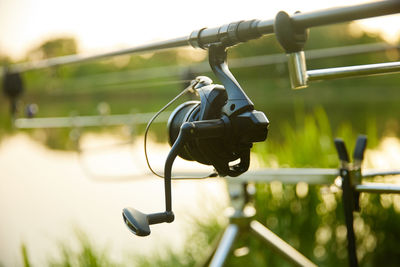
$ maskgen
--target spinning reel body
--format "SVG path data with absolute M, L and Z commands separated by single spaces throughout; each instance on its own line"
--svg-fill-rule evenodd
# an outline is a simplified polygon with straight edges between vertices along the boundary
M 244 92 L 228 68 L 226 61 L 227 56 L 226 47 L 219 45 L 213 45 L 209 47 L 209 59 L 210 65 L 215 75 L 222 81 L 224 86 L 213 84 L 209 78 L 203 77 L 197 77 L 198 81 L 195 87 L 200 97 L 200 102 L 187 102 L 176 108 L 170 117 L 168 125 L 169 140 L 171 147 L 178 136 L 180 128 L 185 122 L 204 122 L 214 120 L 216 125 L 221 124 L 224 126 L 219 137 L 211 137 L 205 132 L 203 136 L 198 136 L 185 144 L 179 154 L 180 157 L 208 165 L 213 165 L 219 176 L 230 176 L 234 177 L 239 175 L 248 170 L 250 159 L 250 152 L 253 142 L 257 142 L 264 141 L 267 136 L 269 122 L 264 113 L 254 110 L 254 105 Z M 229 163 L 240 158 L 240 163 L 230 167 Z M 212 125 L 208 125 L 212 129 Z
M 268 121 L 262 112 L 249 109 L 239 114 L 229 117 L 223 112 L 223 108 L 226 104 L 228 99 L 227 93 L 224 87 L 220 85 L 199 83 L 196 89 L 200 97 L 200 101 L 188 101 L 177 107 L 171 115 L 168 124 L 169 142 L 171 146 L 175 143 L 182 125 L 187 122 L 209 122 L 207 128 L 211 131 L 221 127 L 220 136 L 216 137 L 209 136 L 205 129 L 202 136 L 197 136 L 184 144 L 178 155 L 182 158 L 187 160 L 194 161 L 207 165 L 212 165 L 220 176 L 237 176 L 244 172 L 248 169 L 250 161 L 250 151 L 253 142 L 257 142 L 264 141 L 267 135 L 267 129 Z M 240 159 L 240 163 L 230 167 L 229 163 L 237 160 Z

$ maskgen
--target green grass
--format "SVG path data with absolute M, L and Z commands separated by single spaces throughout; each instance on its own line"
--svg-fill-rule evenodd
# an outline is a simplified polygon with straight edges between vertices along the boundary
M 358 133 L 368 134 L 368 148 L 375 147 L 387 130 L 399 135 L 398 104 L 400 94 L 397 75 L 348 79 L 311 84 L 306 90 L 290 90 L 287 69 L 284 64 L 233 70 L 235 76 L 254 103 L 256 108 L 265 112 L 271 123 L 268 141 L 255 146 L 254 150 L 263 160 L 265 166 L 276 167 L 338 167 L 338 160 L 333 144 L 333 137 L 340 137 L 344 139 L 351 154 Z M 181 76 L 148 80 L 148 85 L 141 82 L 107 85 L 102 84 L 101 79 L 107 83 L 113 81 L 102 74 L 113 73 L 116 82 L 132 78 L 131 70 L 172 65 L 190 64 L 189 60 L 181 58 L 176 51 L 171 50 L 155 54 L 150 59 L 136 55 L 129 57 L 129 64 L 124 67 L 118 67 L 110 60 L 28 72 L 24 74 L 26 91 L 20 102 L 19 116 L 23 116 L 24 104 L 38 103 L 40 108 L 38 117 L 69 116 L 73 113 L 84 115 L 96 115 L 98 102 L 109 102 L 112 114 L 129 113 L 134 109 L 138 112 L 153 112 L 159 109 L 183 88 L 182 84 L 149 85 L 153 82 L 180 80 Z M 297 193 L 298 186 L 276 183 L 258 185 L 254 203 L 258 211 L 256 218 L 320 265 L 327 266 L 347 265 L 345 243 L 341 235 L 344 222 L 340 194 L 320 194 L 320 187 L 309 186 L 306 196 Z M 184 252 L 169 251 L 162 255 L 153 255 L 147 258 L 135 255 L 123 263 L 112 262 L 105 251 L 100 249 L 81 234 L 77 235 L 81 247 L 74 251 L 66 244 L 59 244 L 61 260 L 49 260 L 48 266 L 130 266 L 134 264 L 141 266 L 193 266 L 200 263 L 223 226 L 216 219 L 204 222 L 194 222 Z M 400 224 L 399 217 L 392 204 L 388 205 L 377 194 L 362 198 L 363 213 L 357 216 L 357 222 L 365 227 L 358 232 L 359 253 L 362 266 L 400 266 L 398 245 Z M 357 38 L 350 35 L 346 25 L 317 27 L 312 30 L 306 49 L 320 48 L 383 41 L 376 37 L 371 37 L 365 34 Z M 239 239 L 238 246 L 249 246 L 250 252 L 246 257 L 229 257 L 227 266 L 286 266 L 283 261 L 250 236 L 245 235 Z M 392 61 L 387 52 L 362 55 L 321 59 L 307 62 L 309 69 Z M 283 52 L 274 38 L 262 38 L 248 45 L 239 45 L 229 50 L 229 59 Z M 49 147 L 55 149 L 74 149 L 69 139 L 69 129 L 42 129 L 43 142 Z M 16 132 L 11 128 L 7 101 L 3 96 L 0 100 L 0 137 Z M 22 245 L 21 252 L 25 266 L 30 266 L 28 248 Z M 164 126 L 157 125 L 152 129 L 160 136 L 164 135 Z M 101 128 L 89 128 L 88 131 L 101 131 Z M 218 83 L 210 73 L 200 73 L 196 75 L 209 75 Z M 143 125 L 136 133 L 143 134 Z M 28 131 L 34 136 L 36 131 Z
M 21 246 L 21 251 L 23 262 L 24 267 L 29 267 L 31 266 L 28 253 L 26 245 L 23 242 Z
M 184 246 L 183 251 L 177 252 L 167 247 L 165 249 L 162 255 L 158 253 L 155 253 L 145 257 L 137 255 L 133 255 L 133 261 L 135 265 L 140 267 L 163 266 L 202 266 L 210 255 L 222 229 L 222 226 L 216 217 L 211 217 L 207 220 L 206 220 L 193 217 L 187 221 L 187 225 L 193 226 L 188 231 L 188 236 Z
M 75 235 L 78 242 L 78 249 L 73 249 L 71 245 L 65 242 L 59 242 L 58 244 L 59 256 L 56 260 L 54 256 L 49 257 L 46 266 L 55 267 L 113 267 L 126 266 L 114 261 L 109 258 L 107 249 L 101 249 L 95 244 L 90 239 L 85 233 L 80 230 L 75 230 Z M 23 261 L 25 267 L 32 267 L 31 263 L 28 256 L 28 248 L 22 243 L 21 250 Z
M 221 224 L 215 217 L 211 217 L 206 221 L 192 217 L 187 222 L 188 225 L 192 225 L 188 231 L 188 235 L 185 246 L 182 251 L 175 251 L 166 245 L 162 252 L 156 252 L 146 256 L 139 254 L 131 254 L 122 262 L 117 262 L 109 257 L 106 249 L 99 248 L 97 244 L 93 243 L 86 234 L 79 230 L 74 232 L 78 243 L 78 249 L 72 249 L 72 246 L 65 242 L 59 242 L 57 246 L 59 251 L 60 256 L 56 259 L 53 257 L 49 259 L 46 266 L 55 267 L 107 267 L 112 266 L 116 267 L 131 266 L 145 267 L 160 266 L 203 266 L 198 264 L 207 258 L 211 248 L 210 245 L 214 243 L 222 228 Z M 23 261 L 25 267 L 32 267 L 28 254 L 28 249 L 23 243 L 21 246 L 21 253 Z
M 341 201 L 341 192 L 336 193 L 330 192 L 329 188 L 307 185 L 307 195 L 299 194 L 301 185 L 284 185 L 278 181 L 268 184 L 258 184 L 255 199 L 255 205 L 257 209 L 257 219 L 317 264 L 321 266 L 334 266 L 347 265 L 346 240 L 343 235 L 344 223 L 343 209 Z M 351 155 L 358 133 L 347 123 L 340 125 L 336 131 L 332 130 L 326 113 L 320 108 L 316 109 L 313 114 L 305 115 L 300 107 L 297 112 L 296 125 L 286 123 L 276 126 L 282 137 L 283 142 L 275 142 L 271 140 L 256 146 L 255 150 L 264 160 L 265 166 L 280 167 L 321 167 L 334 168 L 338 167 L 338 158 L 333 143 L 333 137 L 340 137 L 344 139 Z M 373 266 L 384 263 L 389 266 L 399 265 L 400 253 L 392 248 L 394 240 L 400 237 L 399 227 L 394 227 L 394 222 L 400 222 L 400 217 L 393 205 L 383 206 L 380 195 L 363 195 L 361 199 L 362 212 L 355 215 L 359 262 L 363 266 Z M 248 236 L 243 236 L 237 246 L 250 246 L 252 252 L 241 258 L 229 258 L 228 266 L 242 266 L 246 263 L 250 266 L 288 266 L 284 261 L 258 241 Z M 368 147 L 372 148 L 378 144 L 375 121 L 371 120 L 366 127 L 367 131 L 363 133 L 369 136 Z
M 341 137 L 345 142 L 349 153 L 352 153 L 358 134 L 364 134 L 368 136 L 368 147 L 375 147 L 379 143 L 377 132 L 376 121 L 373 119 L 369 120 L 365 126 L 365 132 L 357 133 L 353 128 L 350 123 L 346 122 L 338 126 L 335 132 L 332 129 L 326 112 L 320 107 L 316 108 L 312 114 L 306 115 L 303 107 L 297 106 L 295 114 L 296 114 L 295 123 L 286 122 L 276 125 L 271 124 L 269 132 L 280 136 L 281 141 L 276 142 L 270 138 L 265 142 L 255 144 L 254 150 L 263 160 L 266 165 L 276 164 L 282 167 L 288 166 L 293 167 L 317 167 L 336 168 L 338 165 L 338 158 L 333 141 L 335 137 Z

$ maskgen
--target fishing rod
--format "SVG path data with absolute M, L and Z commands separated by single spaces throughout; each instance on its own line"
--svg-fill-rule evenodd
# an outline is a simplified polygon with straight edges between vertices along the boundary
M 202 62 L 200 63 L 194 63 L 189 66 L 182 66 L 178 65 L 155 67 L 131 70 L 126 70 L 117 72 L 92 74 L 84 76 L 80 76 L 72 79 L 64 81 L 69 84 L 74 83 L 84 86 L 112 86 L 116 84 L 127 83 L 135 83 L 135 87 L 154 86 L 153 82 L 145 83 L 137 83 L 140 81 L 162 78 L 168 78 L 173 76 L 184 77 L 188 73 L 192 74 L 197 73 L 205 73 L 211 71 L 208 62 Z M 354 45 L 307 50 L 305 56 L 307 60 L 312 60 L 351 55 L 355 55 L 396 50 L 400 51 L 400 45 L 392 45 L 385 43 L 373 43 L 369 44 L 364 44 Z M 233 58 L 229 60 L 230 69 L 237 69 L 287 63 L 289 58 L 280 52 L 275 54 L 261 55 L 238 58 Z M 73 93 L 82 93 L 82 89 Z M 165 85 L 165 82 L 160 82 L 159 85 Z M 114 89 L 109 91 L 116 91 Z
M 14 64 L 3 69 L 3 91 L 10 100 L 11 114 L 14 119 L 17 107 L 17 100 L 23 91 L 23 80 L 20 74 L 32 70 L 53 67 L 62 65 L 92 61 L 120 55 L 139 53 L 189 46 L 206 49 L 214 45 L 219 45 L 228 48 L 240 43 L 259 38 L 264 35 L 275 33 L 278 40 L 288 55 L 289 74 L 293 90 L 307 87 L 309 81 L 375 74 L 391 73 L 400 71 L 400 62 L 394 62 L 357 66 L 348 68 L 307 71 L 303 48 L 307 38 L 309 28 L 319 26 L 399 13 L 400 9 L 400 2 L 396 0 L 388 0 L 322 10 L 289 15 L 284 12 L 279 12 L 275 19 L 239 21 L 212 28 L 204 28 L 193 31 L 190 35 L 120 50 L 94 55 L 73 55 L 54 58 L 33 62 Z
M 105 73 L 85 76 L 75 79 L 79 83 L 87 84 L 92 81 L 98 86 L 115 85 L 117 80 L 121 83 L 133 83 L 134 87 L 130 86 L 125 88 L 124 91 L 139 88 L 185 82 L 190 80 L 138 83 L 140 81 L 157 78 L 162 78 L 174 76 L 182 76 L 185 70 L 191 73 L 202 73 L 210 71 L 208 64 L 205 62 L 191 65 L 190 67 L 178 66 L 158 67 L 136 70 L 132 70 L 109 74 Z M 19 129 L 40 128 L 62 128 L 100 126 L 105 126 L 141 124 L 146 123 L 151 116 L 150 114 L 131 114 L 118 114 L 94 115 L 90 116 L 86 115 L 59 117 L 45 117 L 35 118 L 33 113 L 29 118 L 16 118 L 14 122 L 14 126 Z M 372 44 L 365 44 L 328 48 L 308 50 L 306 55 L 306 59 L 311 60 L 332 57 L 380 52 L 394 50 L 400 50 L 400 46 L 396 45 L 389 45 L 385 43 L 374 43 Z M 280 54 L 273 54 L 271 55 L 255 56 L 242 58 L 238 58 L 230 60 L 230 66 L 232 69 L 237 68 L 244 68 L 277 64 L 287 63 L 287 56 Z M 167 121 L 169 114 L 162 114 L 161 121 Z M 74 94 L 89 93 L 84 90 L 80 90 Z M 102 91 L 112 91 L 108 89 Z M 111 80 L 115 82 L 106 82 Z M 98 88 L 95 92 L 99 92 Z
M 32 70 L 52 67 L 62 65 L 78 63 L 103 59 L 110 57 L 136 53 L 141 53 L 174 48 L 189 46 L 196 48 L 207 48 L 210 44 L 222 43 L 227 47 L 233 46 L 239 43 L 259 38 L 264 35 L 271 34 L 276 31 L 275 19 L 263 20 L 255 20 L 239 21 L 213 28 L 204 28 L 193 31 L 190 35 L 138 46 L 130 48 L 92 55 L 73 55 L 54 58 L 33 62 L 15 64 L 8 67 L 7 73 L 20 73 Z M 298 29 L 306 29 L 314 27 L 375 17 L 399 13 L 400 11 L 400 2 L 396 0 L 388 0 L 343 7 L 334 8 L 302 13 L 297 13 L 290 16 L 291 23 Z

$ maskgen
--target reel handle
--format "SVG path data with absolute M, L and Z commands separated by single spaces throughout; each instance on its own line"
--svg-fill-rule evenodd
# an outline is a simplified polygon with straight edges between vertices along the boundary
M 188 139 L 193 138 L 218 137 L 223 135 L 225 130 L 225 124 L 224 120 L 221 119 L 217 120 L 213 120 L 193 122 L 186 122 L 181 126 L 179 134 L 172 147 L 168 155 L 164 168 L 164 176 L 165 198 L 166 211 L 164 212 L 148 214 L 143 213 L 133 208 L 129 207 L 123 209 L 122 214 L 124 222 L 132 233 L 139 236 L 146 236 L 150 234 L 150 225 L 161 223 L 170 223 L 174 221 L 174 213 L 172 212 L 171 175 L 173 163 L 179 152 Z

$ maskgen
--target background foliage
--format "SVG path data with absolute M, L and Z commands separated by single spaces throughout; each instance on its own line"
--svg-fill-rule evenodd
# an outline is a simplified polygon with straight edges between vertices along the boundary
M 338 162 L 332 141 L 335 136 L 343 137 L 349 148 L 353 147 L 357 134 L 362 133 L 369 135 L 369 147 L 376 147 L 383 136 L 399 136 L 399 102 L 398 75 L 339 80 L 313 84 L 306 90 L 290 91 L 286 64 L 278 64 L 236 69 L 232 71 L 258 109 L 266 113 L 271 123 L 268 141 L 254 147 L 266 166 L 278 167 L 322 167 L 337 168 Z M 182 89 L 188 72 L 180 72 L 170 77 L 164 73 L 179 66 L 187 68 L 202 56 L 195 58 L 180 50 L 170 50 L 154 54 L 125 56 L 102 61 L 28 72 L 23 75 L 26 91 L 19 104 L 21 117 L 26 103 L 37 103 L 40 108 L 38 116 L 69 116 L 73 114 L 92 115 L 98 112 L 97 107 L 100 102 L 107 102 L 113 114 L 136 112 L 153 112 L 159 109 Z M 321 194 L 321 187 L 303 185 L 283 185 L 279 181 L 268 184 L 258 184 L 254 204 L 257 209 L 257 219 L 318 264 L 324 266 L 336 266 L 346 264 L 346 237 L 340 193 L 326 192 Z M 363 195 L 361 200 L 362 212 L 355 216 L 358 254 L 362 266 L 374 266 L 381 264 L 388 266 L 399 266 L 400 257 L 397 245 L 400 235 L 399 198 L 374 195 Z M 154 255 L 150 258 L 133 257 L 137 266 L 193 266 L 201 262 L 205 255 L 205 247 L 209 247 L 223 226 L 216 220 L 205 223 L 197 222 L 184 253 L 169 252 L 167 257 Z M 363 34 L 354 37 L 348 23 L 336 26 L 322 27 L 312 30 L 306 49 L 312 49 L 381 42 L 380 37 Z M 252 237 L 245 235 L 239 240 L 237 247 L 249 246 L 250 254 L 240 257 L 230 257 L 227 266 L 286 266 L 284 262 Z M 61 262 L 48 262 L 52 266 L 96 266 L 125 265 L 121 263 L 113 263 L 85 239 L 81 239 L 82 251 L 74 252 L 60 245 L 63 257 Z M 334 57 L 308 61 L 309 69 L 399 60 L 399 50 L 342 57 Z M 72 38 L 49 40 L 27 54 L 27 60 L 72 54 L 79 49 Z M 231 49 L 228 58 L 238 58 L 282 52 L 274 37 L 266 37 Z M 68 149 L 69 130 L 43 130 L 28 131 L 34 137 L 41 136 L 43 142 L 53 149 Z M 14 132 L 10 125 L 6 98 L 0 98 L 0 137 Z M 156 67 L 166 67 L 157 70 L 165 77 L 150 77 L 144 81 L 138 81 L 144 70 Z M 28 249 L 22 246 L 25 265 L 29 265 Z M 159 140 L 165 141 L 163 126 L 158 126 Z M 2 57 L 2 62 L 7 63 L 9 59 Z M 204 73 L 215 79 L 211 73 Z M 93 128 L 87 130 L 96 131 L 100 129 Z

